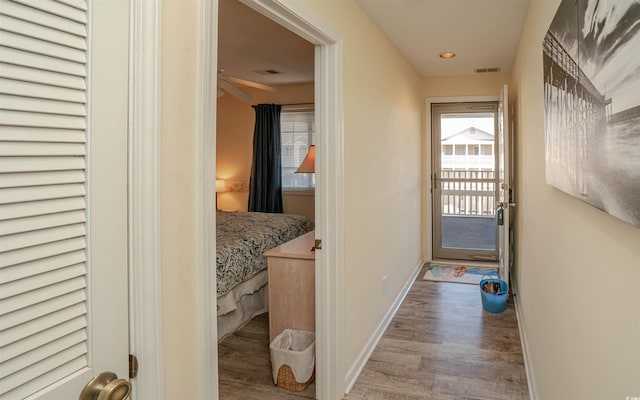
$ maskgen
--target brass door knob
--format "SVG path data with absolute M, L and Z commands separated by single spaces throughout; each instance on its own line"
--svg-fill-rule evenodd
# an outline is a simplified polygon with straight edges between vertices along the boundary
M 124 379 L 118 379 L 116 374 L 112 372 L 103 372 L 95 377 L 85 386 L 80 395 L 79 400 L 127 400 L 131 392 L 131 386 L 130 382 Z

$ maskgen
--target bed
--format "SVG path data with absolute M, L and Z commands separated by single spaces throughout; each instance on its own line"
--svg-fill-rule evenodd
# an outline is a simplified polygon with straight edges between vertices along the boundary
M 216 223 L 216 261 L 218 342 L 238 329 L 255 316 L 268 311 L 267 259 L 262 253 L 313 230 L 313 222 L 308 218 L 296 215 L 248 212 L 234 212 L 218 211 Z

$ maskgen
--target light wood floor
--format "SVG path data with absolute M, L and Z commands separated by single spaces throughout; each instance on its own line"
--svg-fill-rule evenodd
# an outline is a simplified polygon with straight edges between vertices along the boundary
M 219 358 L 219 399 L 224 400 L 269 400 L 273 399 L 292 400 L 315 399 L 315 380 L 303 392 L 294 392 L 279 388 L 273 384 L 272 371 L 270 362 L 268 324 L 268 313 L 256 317 L 240 330 L 222 341 L 218 346 Z
M 513 305 L 510 300 L 507 310 L 499 315 L 483 311 L 478 286 L 424 281 L 422 271 L 346 399 L 399 400 L 507 399 L 512 400 L 528 399 L 528 389 L 518 329 Z M 268 316 L 263 315 L 256 318 L 243 329 L 219 344 L 220 399 L 238 399 L 257 400 L 314 398 L 315 383 L 299 394 L 276 388 L 272 382 L 268 346 Z
M 507 399 L 512 400 L 529 399 L 526 376 L 518 328 L 513 303 L 509 301 L 507 310 L 497 315 L 483 311 L 478 286 L 472 285 L 422 281 L 423 269 L 364 368 L 346 399 L 440 400 L 479 399 Z

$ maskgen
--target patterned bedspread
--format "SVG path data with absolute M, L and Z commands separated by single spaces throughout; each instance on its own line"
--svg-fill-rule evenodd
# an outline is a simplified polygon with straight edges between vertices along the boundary
M 231 212 L 217 211 L 216 236 L 217 288 L 217 297 L 222 296 L 242 282 L 249 279 L 259 272 L 267 267 L 267 259 L 263 253 L 314 229 L 313 223 L 308 218 L 296 215 L 248 212 Z

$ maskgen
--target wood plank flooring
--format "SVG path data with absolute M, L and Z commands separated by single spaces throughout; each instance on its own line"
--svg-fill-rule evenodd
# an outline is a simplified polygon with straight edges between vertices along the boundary
M 357 380 L 346 400 L 370 399 L 375 400 L 419 400 L 502 399 L 517 400 L 529 398 L 523 358 L 513 303 L 509 301 L 507 310 L 499 314 L 492 314 L 482 310 L 479 288 L 475 285 L 470 285 L 422 281 L 422 271 Z M 268 317 L 266 313 L 256 318 L 241 330 L 219 344 L 219 375 L 220 399 L 264 400 L 314 398 L 315 382 L 303 392 L 297 393 L 280 389 L 273 385 L 268 350 Z
M 424 267 L 346 399 L 414 400 L 505 399 L 514 400 L 529 399 L 525 369 L 514 306 L 510 299 L 507 309 L 502 313 L 494 314 L 483 311 L 478 286 L 472 285 L 436 282 L 422 280 L 425 271 Z
M 269 331 L 268 313 L 256 317 L 240 330 L 225 339 L 218 345 L 219 361 L 218 367 L 219 371 L 219 399 L 224 400 L 268 400 L 275 399 L 290 400 L 315 399 L 315 379 L 303 392 L 295 392 L 282 389 L 274 385 L 270 361 L 269 344 Z

